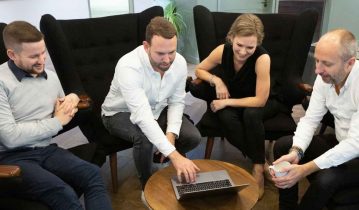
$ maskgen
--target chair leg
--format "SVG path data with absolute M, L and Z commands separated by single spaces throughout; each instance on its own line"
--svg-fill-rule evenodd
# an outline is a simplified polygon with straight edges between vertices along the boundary
M 117 193 L 118 187 L 117 170 L 117 154 L 116 152 L 111 154 L 110 155 L 110 167 L 112 183 L 112 187 L 113 193 Z
M 270 166 L 274 160 L 273 153 L 273 147 L 275 143 L 275 140 L 269 140 L 267 148 L 265 152 L 265 155 L 266 161 Z
M 210 159 L 211 154 L 213 147 L 214 141 L 214 137 L 209 137 L 208 136 L 207 141 L 205 152 L 205 159 Z

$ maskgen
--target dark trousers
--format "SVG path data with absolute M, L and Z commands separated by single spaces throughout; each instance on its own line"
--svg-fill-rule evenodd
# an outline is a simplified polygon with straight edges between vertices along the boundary
M 150 177 L 152 173 L 152 157 L 153 145 L 148 139 L 138 126 L 133 124 L 130 120 L 130 112 L 121 112 L 109 117 L 102 117 L 104 125 L 112 135 L 120 137 L 120 138 L 133 143 L 133 156 L 138 175 L 143 189 L 147 181 Z M 201 137 L 199 132 L 193 124 L 187 118 L 183 116 L 182 119 L 182 123 L 178 139 L 176 139 L 175 144 L 176 149 L 179 153 L 184 154 L 189 151 L 196 147 L 201 141 Z M 161 114 L 157 121 L 162 130 L 166 133 L 167 121 L 167 109 L 164 109 Z
M 77 157 L 68 151 L 51 144 L 50 146 L 37 148 L 24 148 L 0 153 L 0 164 L 5 164 L 18 165 L 21 169 L 21 182 L 19 186 L 12 191 L 12 195 L 34 200 L 38 200 L 48 205 L 51 209 L 58 210 L 68 209 L 74 210 L 83 209 L 80 203 L 76 192 L 84 193 L 85 203 L 86 209 L 90 210 L 105 209 L 112 209 L 111 204 L 98 167 Z
M 279 189 L 279 202 L 280 210 L 321 210 L 328 202 L 338 190 L 350 187 L 359 186 L 359 159 L 357 158 L 340 165 L 339 166 L 320 170 L 318 172 L 314 173 L 307 177 L 310 182 L 310 186 L 304 195 L 299 205 L 298 204 L 298 184 L 297 184 L 290 188 L 286 189 Z M 314 159 L 333 147 L 338 144 L 334 134 L 327 134 L 325 135 L 320 135 L 314 136 L 312 141 L 304 154 L 304 157 L 299 164 L 304 164 Z M 288 151 L 292 145 L 292 136 L 287 136 L 277 140 L 274 146 L 274 158 L 277 159 L 283 155 L 288 154 Z
M 229 107 L 221 110 L 217 111 L 217 115 L 222 128 L 224 131 L 226 139 L 234 146 L 240 150 L 251 159 L 253 163 L 260 164 L 264 164 L 265 158 L 264 127 L 262 121 L 262 108 L 235 108 Z
M 264 107 L 242 107 L 238 108 L 234 107 L 227 107 L 216 112 L 215 114 L 218 120 L 227 140 L 233 145 L 240 150 L 256 164 L 264 164 L 265 160 L 265 131 L 263 121 L 275 116 L 278 113 L 284 110 L 286 111 L 286 107 L 275 99 L 269 99 Z M 209 104 L 216 99 L 215 88 L 210 86 L 207 82 L 203 82 L 198 85 L 194 85 L 187 81 L 186 88 L 192 95 L 205 101 Z M 206 113 L 206 120 L 211 118 L 216 119 L 215 117 L 209 117 L 211 114 Z M 211 112 L 209 109 L 207 112 Z

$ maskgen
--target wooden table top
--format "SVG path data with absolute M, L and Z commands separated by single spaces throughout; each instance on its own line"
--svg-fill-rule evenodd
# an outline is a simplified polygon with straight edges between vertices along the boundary
M 172 165 L 158 171 L 151 176 L 146 185 L 144 193 L 146 200 L 151 208 L 155 210 L 165 210 L 172 209 L 170 210 L 208 209 L 249 210 L 256 204 L 259 195 L 258 186 L 252 176 L 245 170 L 235 165 L 221 161 L 213 160 L 194 160 L 194 163 L 200 168 L 201 172 L 220 170 L 226 169 L 232 180 L 235 184 L 241 184 L 248 183 L 251 185 L 242 190 L 236 195 L 227 194 L 196 198 L 191 198 L 186 200 L 180 201 L 176 199 L 174 191 L 171 184 L 170 177 L 176 175 L 176 171 Z

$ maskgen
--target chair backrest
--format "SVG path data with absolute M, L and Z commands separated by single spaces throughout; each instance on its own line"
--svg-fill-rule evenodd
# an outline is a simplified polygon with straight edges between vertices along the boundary
M 145 39 L 145 30 L 147 25 L 154 16 L 163 16 L 163 11 L 162 7 L 156 6 L 147 9 L 140 13 L 136 13 L 84 19 L 58 20 L 49 14 L 43 15 L 40 21 L 40 28 L 45 36 L 45 42 L 56 71 L 62 84 L 65 93 L 73 92 L 78 93 L 86 92 L 93 101 L 93 108 L 95 113 L 100 114 L 101 106 L 108 92 L 114 73 L 115 67 L 120 57 L 134 49 Z
M 265 36 L 262 45 L 269 53 L 271 60 L 271 91 L 278 95 L 279 99 L 291 109 L 293 105 L 300 103 L 304 97 L 304 93 L 296 85 L 302 82 L 302 76 L 317 22 L 318 14 L 314 9 L 309 9 L 298 15 L 290 14 L 255 14 L 263 21 Z M 232 23 L 242 13 L 213 12 L 209 11 L 205 6 L 198 5 L 193 8 L 194 16 L 194 20 L 199 56 L 201 61 L 206 58 L 215 47 L 221 44 L 225 43 L 225 39 Z
M 5 62 L 9 59 L 7 55 L 5 45 L 4 47 L 3 37 L 3 33 L 2 35 L 3 30 L 7 24 L 3 23 L 0 23 L 0 64 L 4 63 Z

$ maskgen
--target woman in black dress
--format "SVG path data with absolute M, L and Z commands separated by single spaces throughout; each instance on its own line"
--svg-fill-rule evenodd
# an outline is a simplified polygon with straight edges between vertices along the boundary
M 239 149 L 254 162 L 252 173 L 258 184 L 260 191 L 260 197 L 262 197 L 264 190 L 264 167 L 265 159 L 264 142 L 263 109 L 269 96 L 270 90 L 270 58 L 267 52 L 261 45 L 264 35 L 262 22 L 258 17 L 252 14 L 243 14 L 238 17 L 232 25 L 227 36 L 227 43 L 220 45 L 213 50 L 208 57 L 201 62 L 196 68 L 195 74 L 198 78 L 207 82 L 208 90 L 201 93 L 196 93 L 190 90 L 192 95 L 206 100 L 210 104 L 210 108 L 217 116 L 225 132 L 225 136 L 228 141 Z M 216 67 L 220 67 L 216 74 L 209 72 Z

